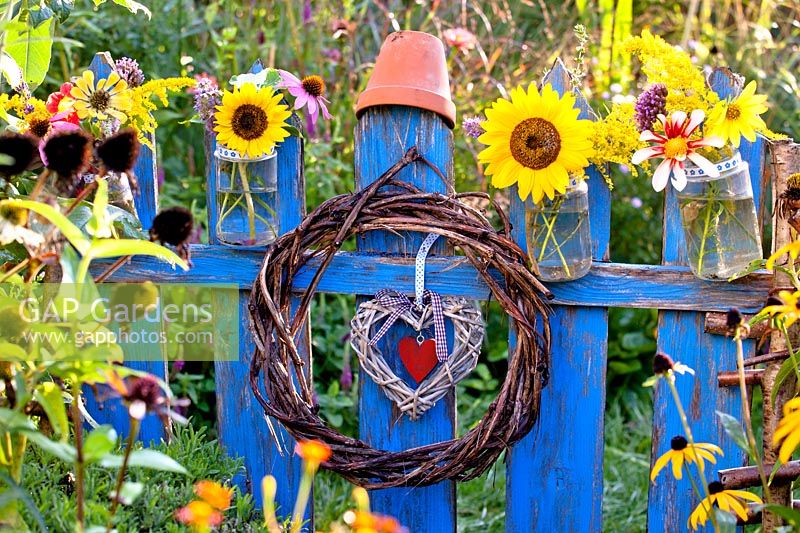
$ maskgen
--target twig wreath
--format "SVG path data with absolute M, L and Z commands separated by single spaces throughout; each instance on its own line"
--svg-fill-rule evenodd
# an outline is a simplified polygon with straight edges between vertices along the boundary
M 413 147 L 382 176 L 360 192 L 332 197 L 307 216 L 295 230 L 279 237 L 267 251 L 259 274 L 254 283 L 250 304 L 251 325 L 257 347 L 251 364 L 250 385 L 267 416 L 277 419 L 297 440 L 316 439 L 329 444 L 334 454 L 324 466 L 356 484 L 370 489 L 432 484 L 445 480 L 468 480 L 480 475 L 495 462 L 502 452 L 524 437 L 531 429 L 539 413 L 541 391 L 548 381 L 550 333 L 547 306 L 542 297 L 552 296 L 527 268 L 527 257 L 510 236 L 511 225 L 505 213 L 492 202 L 504 229 L 497 231 L 480 211 L 461 201 L 466 197 L 489 199 L 485 193 L 441 194 L 424 192 L 394 177 L 410 163 L 420 162 L 429 166 L 443 178 L 440 171 Z M 512 318 L 516 342 L 510 349 L 508 372 L 499 393 L 479 423 L 460 438 L 393 452 L 373 448 L 361 440 L 346 436 L 327 425 L 320 417 L 313 398 L 313 386 L 308 365 L 300 358 L 296 342 L 305 332 L 309 306 L 325 270 L 348 237 L 375 230 L 395 232 L 410 231 L 439 234 L 459 248 L 478 271 L 505 312 Z M 307 290 L 293 303 L 292 283 L 296 274 L 313 259 L 319 259 L 319 266 Z M 489 269 L 499 272 L 506 283 L 499 283 Z M 400 190 L 381 191 L 386 186 L 394 186 Z

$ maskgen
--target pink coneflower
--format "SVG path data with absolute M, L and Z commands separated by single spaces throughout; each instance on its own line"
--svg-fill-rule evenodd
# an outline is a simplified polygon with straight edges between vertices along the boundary
M 477 43 L 477 37 L 471 32 L 464 28 L 452 28 L 444 31 L 443 34 L 444 39 L 447 45 L 456 48 L 461 52 L 465 54 L 474 49 Z
M 285 88 L 295 99 L 294 109 L 297 110 L 307 105 L 309 115 L 311 118 L 312 124 L 316 124 L 320 109 L 325 119 L 330 119 L 332 118 L 325 104 L 330 102 L 324 97 L 325 89 L 325 82 L 320 76 L 314 75 L 304 77 L 302 80 L 290 73 L 284 70 L 279 70 L 281 77 L 281 81 L 275 88 Z
M 664 134 L 656 134 L 649 130 L 643 131 L 639 140 L 654 142 L 655 144 L 637 151 L 632 158 L 632 163 L 639 164 L 645 160 L 655 157 L 662 157 L 663 161 L 658 165 L 653 175 L 652 184 L 656 192 L 664 190 L 671 176 L 671 183 L 678 191 L 682 191 L 686 185 L 687 179 L 684 167 L 687 158 L 705 172 L 709 177 L 718 177 L 719 173 L 714 165 L 695 150 L 704 146 L 720 148 L 725 144 L 721 138 L 713 136 L 691 140 L 690 138 L 704 120 L 706 114 L 701 110 L 694 110 L 689 118 L 684 111 L 674 111 L 668 120 L 663 114 L 658 114 L 658 120 L 663 124 Z

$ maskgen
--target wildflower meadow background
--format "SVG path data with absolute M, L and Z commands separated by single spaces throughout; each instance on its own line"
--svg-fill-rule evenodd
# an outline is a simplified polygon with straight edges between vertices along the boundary
M 447 45 L 453 98 L 459 113 L 455 134 L 456 189 L 484 190 L 502 201 L 507 191 L 493 191 L 476 160 L 481 147 L 460 125 L 463 118 L 477 115 L 487 104 L 520 84 L 538 80 L 558 56 L 583 80 L 585 96 L 604 115 L 627 95 L 641 92 L 643 78 L 634 59 L 620 47 L 625 38 L 647 29 L 689 52 L 693 62 L 707 69 L 725 64 L 758 83 L 760 93 L 769 95 L 770 110 L 765 116 L 768 128 L 799 138 L 800 2 L 767 0 L 707 1 L 550 1 L 472 0 L 468 1 L 340 0 L 145 0 L 151 15 L 133 14 L 118 4 L 96 8 L 88 0 L 79 0 L 66 22 L 55 21 L 53 58 L 41 93 L 56 92 L 63 81 L 84 70 L 98 50 L 135 59 L 147 79 L 214 76 L 222 85 L 233 75 L 247 70 L 255 60 L 305 76 L 318 75 L 324 79 L 332 120 L 305 121 L 307 202 L 310 210 L 331 196 L 353 190 L 353 138 L 355 98 L 364 87 L 381 43 L 389 32 L 402 29 L 422 30 L 440 36 Z M 605 455 L 604 527 L 609 531 L 645 531 L 652 408 L 650 389 L 643 388 L 655 350 L 656 310 L 614 309 L 610 310 Z M 206 242 L 204 127 L 187 121 L 193 113 L 191 93 L 170 93 L 170 106 L 152 112 L 158 123 L 157 145 L 161 206 L 184 206 L 196 216 L 194 242 Z M 358 427 L 356 362 L 345 339 L 356 302 L 352 296 L 320 295 L 315 302 L 313 340 L 315 381 L 321 413 L 331 425 L 355 435 Z M 215 441 L 214 368 L 209 362 L 175 363 L 170 384 L 175 395 L 191 401 L 182 414 L 190 418 L 190 427 L 179 429 L 174 444 L 160 448 L 202 479 L 230 480 L 241 466 L 235 459 L 224 459 Z M 626 164 L 612 165 L 613 197 L 612 228 L 627 228 L 612 234 L 613 261 L 656 264 L 660 261 L 662 195 L 653 192 L 648 176 L 632 177 Z M 494 397 L 508 365 L 505 335 L 507 317 L 486 309 L 488 336 L 478 369 L 458 385 L 459 421 L 463 429 L 476 422 Z M 458 486 L 459 526 L 465 531 L 502 531 L 504 527 L 504 467 L 501 461 L 483 477 Z M 174 510 L 192 499 L 192 483 L 174 474 L 153 472 L 146 481 L 145 506 L 120 510 L 121 524 L 146 530 L 148 524 L 171 523 Z M 25 471 L 25 486 L 40 486 L 34 502 L 56 522 L 70 503 L 62 496 L 69 468 L 36 451 L 38 457 Z M 328 524 L 348 509 L 351 487 L 322 470 L 314 490 L 318 523 Z M 253 506 L 248 497 L 234 495 L 233 508 L 227 515 L 224 531 L 249 531 Z M 100 468 L 86 472 L 93 491 L 107 491 L 114 478 Z

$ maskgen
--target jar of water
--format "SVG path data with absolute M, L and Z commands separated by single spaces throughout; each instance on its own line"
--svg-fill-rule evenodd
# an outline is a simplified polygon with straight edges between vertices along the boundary
M 279 233 L 277 214 L 277 160 L 275 151 L 258 157 L 248 157 L 219 144 L 214 152 L 216 184 L 216 220 L 214 233 L 219 244 L 241 247 L 259 247 L 267 245 L 276 239 Z
M 591 269 L 592 255 L 592 245 L 588 211 L 588 189 L 585 181 L 573 179 L 564 194 L 556 193 L 553 199 L 544 198 L 538 205 L 530 202 L 526 207 L 526 237 L 528 252 L 535 275 L 543 281 L 557 282 L 577 279 L 585 275 Z
M 686 161 L 687 186 L 677 194 L 686 248 L 687 259 L 694 274 L 701 279 L 725 281 L 746 270 L 752 261 L 762 259 L 762 246 L 748 167 L 737 150 L 731 158 L 715 163 L 719 176 L 711 177 L 700 168 Z

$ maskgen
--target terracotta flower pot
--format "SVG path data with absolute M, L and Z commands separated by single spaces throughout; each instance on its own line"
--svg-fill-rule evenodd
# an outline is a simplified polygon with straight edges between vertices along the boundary
M 400 31 L 389 35 L 382 46 L 366 88 L 360 95 L 357 102 L 356 113 L 359 118 L 366 108 L 381 105 L 403 105 L 430 110 L 442 116 L 451 129 L 455 124 L 456 110 L 451 98 L 445 51 L 442 43 L 437 37 L 423 32 L 411 31 Z

